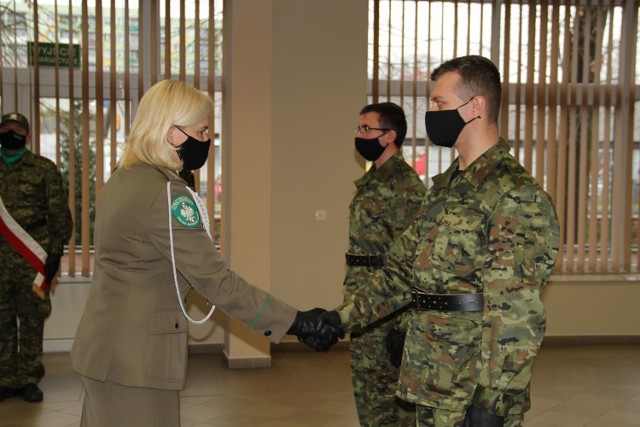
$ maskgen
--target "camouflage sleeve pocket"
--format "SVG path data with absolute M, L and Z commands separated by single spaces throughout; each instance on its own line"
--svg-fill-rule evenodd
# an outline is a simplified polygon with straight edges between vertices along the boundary
M 554 221 L 555 215 L 549 202 L 537 200 L 530 202 L 521 203 L 522 214 L 520 220 L 523 229 L 522 233 L 523 237 L 520 248 L 522 252 L 521 275 L 525 283 L 536 287 L 540 286 L 547 281 L 555 263 L 559 246 L 559 235 Z

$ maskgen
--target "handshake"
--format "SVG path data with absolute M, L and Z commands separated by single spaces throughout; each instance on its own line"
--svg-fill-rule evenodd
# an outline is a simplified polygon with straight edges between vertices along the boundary
M 316 308 L 304 312 L 298 311 L 294 320 L 287 333 L 291 335 L 296 335 L 299 340 L 314 350 L 320 352 L 328 351 L 339 339 L 344 338 L 345 334 L 340 318 L 337 312 L 333 311 L 328 311 L 321 308 Z

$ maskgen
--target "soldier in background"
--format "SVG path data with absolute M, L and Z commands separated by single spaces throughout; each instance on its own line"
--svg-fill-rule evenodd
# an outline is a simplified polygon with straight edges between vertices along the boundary
M 0 401 L 17 394 L 28 402 L 42 402 L 43 394 L 37 385 L 45 373 L 42 362 L 44 321 L 52 311 L 49 288 L 59 269 L 64 246 L 71 236 L 72 222 L 67 196 L 64 190 L 61 175 L 52 161 L 29 151 L 26 144 L 30 141 L 29 122 L 22 114 L 12 113 L 2 116 L 0 122 L 0 212 L 0 293 Z
M 352 294 L 351 300 L 321 317 L 325 324 L 344 327 L 345 331 L 374 322 L 408 305 L 412 307 L 400 373 L 399 394 L 402 399 L 416 403 L 417 426 L 466 427 L 522 426 L 525 411 L 529 409 L 529 387 L 533 363 L 543 339 L 545 327 L 545 313 L 541 297 L 543 288 L 549 279 L 559 251 L 559 224 L 552 201 L 536 181 L 509 153 L 509 144 L 499 137 L 497 123 L 501 98 L 500 74 L 494 64 L 482 56 L 467 56 L 445 62 L 432 73 L 433 86 L 430 108 L 425 117 L 426 129 L 432 144 L 456 148 L 458 156 L 446 172 L 435 176 L 416 220 L 396 241 L 389 252 L 387 265 L 374 273 L 370 281 Z M 310 343 L 320 350 L 321 339 Z
M 344 297 L 345 301 L 351 297 L 351 293 L 368 282 L 371 273 L 385 265 L 387 252 L 396 238 L 409 226 L 417 213 L 427 188 L 416 173 L 405 161 L 401 149 L 407 130 L 406 118 L 403 109 L 392 102 L 366 105 L 360 112 L 359 124 L 356 130 L 355 148 L 364 159 L 373 162 L 372 166 L 355 184 L 357 190 L 350 207 L 349 250 L 346 255 L 347 270 Z M 415 426 L 415 411 L 413 406 L 396 397 L 398 370 L 406 328 L 405 310 L 400 310 L 393 315 L 351 333 L 350 346 L 352 379 L 357 410 L 361 426 Z

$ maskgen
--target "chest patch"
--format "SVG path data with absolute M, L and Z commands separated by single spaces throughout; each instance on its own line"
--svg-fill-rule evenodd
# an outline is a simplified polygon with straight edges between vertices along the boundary
M 183 195 L 181 195 L 174 198 L 171 205 L 172 216 L 182 225 L 188 228 L 197 228 L 200 224 L 200 216 L 195 202 L 190 197 Z

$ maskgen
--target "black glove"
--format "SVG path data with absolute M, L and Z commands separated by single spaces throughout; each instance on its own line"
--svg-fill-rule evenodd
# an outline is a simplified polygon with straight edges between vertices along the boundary
M 483 409 L 478 408 L 472 405 L 467 409 L 465 416 L 463 427 L 504 427 L 504 417 L 497 415 Z
M 45 263 L 45 281 L 50 284 L 57 274 L 60 267 L 61 255 L 57 254 L 51 254 L 47 256 Z
M 295 319 L 286 334 L 295 335 L 299 337 L 306 336 L 318 333 L 322 326 L 320 316 L 327 310 L 317 307 L 313 309 L 305 312 L 297 311 Z
M 386 348 L 390 356 L 390 362 L 395 368 L 399 368 L 402 360 L 406 331 L 402 331 L 394 328 L 395 329 L 391 329 L 386 339 Z
M 336 329 L 340 330 L 341 335 L 340 338 L 344 338 L 344 334 L 345 334 L 339 314 L 335 311 L 326 311 L 320 316 L 321 322 L 322 320 L 323 325 L 328 325 Z
M 328 351 L 338 340 L 340 338 L 344 338 L 344 333 L 339 316 L 336 312 L 333 311 L 329 312 L 323 311 L 318 318 L 318 323 L 316 324 L 314 319 L 311 323 L 315 324 L 316 328 L 313 332 L 306 334 L 305 333 L 297 334 L 299 340 L 316 351 L 321 352 Z

